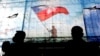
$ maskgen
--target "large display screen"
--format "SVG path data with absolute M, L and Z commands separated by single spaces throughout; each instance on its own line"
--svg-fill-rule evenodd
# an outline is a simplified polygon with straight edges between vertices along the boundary
M 84 23 L 82 11 L 82 5 L 78 5 L 80 4 L 80 1 L 76 1 L 74 4 L 74 1 L 66 0 L 38 0 L 31 2 L 27 3 L 27 7 L 25 17 L 25 22 L 26 24 L 24 25 L 24 29 L 27 34 L 28 37 L 49 37 L 51 36 L 51 32 L 49 31 L 52 29 L 52 25 L 53 27 L 54 25 L 57 30 L 57 36 L 60 37 L 71 37 L 71 29 L 72 27 L 77 25 L 81 26 L 84 30 L 84 34 L 85 32 Z
M 36 37 L 49 37 L 51 36 L 51 32 L 49 31 L 52 29 L 52 25 L 53 27 L 54 25 L 57 30 L 57 36 L 60 37 L 71 37 L 71 29 L 72 27 L 77 25 L 82 27 L 84 32 L 84 36 L 99 36 L 99 26 L 96 25 L 99 25 L 99 17 L 96 16 L 99 15 L 99 12 L 98 11 L 100 10 L 96 10 L 98 13 L 95 12 L 94 13 L 95 10 L 83 9 L 86 8 L 91 8 L 95 6 L 100 7 L 99 5 L 100 1 L 98 0 L 0 0 L 0 9 L 1 7 L 0 12 L 0 38 L 12 38 L 16 32 L 18 30 L 22 30 L 26 32 L 26 36 L 27 38 Z M 92 37 L 89 37 L 89 39 L 92 39 Z M 88 16 L 89 15 L 91 16 Z

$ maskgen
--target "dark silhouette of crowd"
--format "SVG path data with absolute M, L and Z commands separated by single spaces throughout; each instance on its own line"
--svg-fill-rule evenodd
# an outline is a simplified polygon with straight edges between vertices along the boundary
M 25 37 L 26 35 L 24 31 L 17 31 L 15 35 L 12 40 L 13 40 L 13 43 L 11 43 L 8 41 L 3 42 L 2 49 L 2 50 L 5 54 L 2 56 L 22 56 L 20 55 L 25 56 L 90 56 L 90 55 L 94 56 L 98 56 L 100 55 L 99 52 L 100 52 L 99 47 L 99 43 L 95 42 L 87 42 L 82 39 L 83 35 L 84 35 L 83 30 L 80 26 L 74 26 L 71 31 L 72 39 L 73 40 L 70 40 L 67 42 L 55 43 L 57 42 L 53 43 L 32 43 L 24 42 Z M 48 48 L 48 47 L 52 47 L 53 48 Z

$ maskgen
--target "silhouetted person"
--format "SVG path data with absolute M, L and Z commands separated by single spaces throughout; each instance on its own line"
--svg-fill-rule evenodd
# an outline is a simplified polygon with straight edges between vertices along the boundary
M 5 41 L 5 42 L 4 41 L 2 46 L 2 51 L 5 53 L 3 56 L 8 56 L 10 50 L 10 42 L 9 41 Z M 6 55 L 5 55 L 6 54 Z
M 18 56 L 22 54 L 23 55 L 25 54 L 22 52 L 25 52 L 24 48 L 25 50 L 24 45 L 24 41 L 25 35 L 26 35 L 24 31 L 17 31 L 15 35 L 12 40 L 13 40 L 13 43 L 8 42 L 10 41 L 5 41 L 2 46 L 2 50 L 6 53 L 5 54 L 4 56 Z
M 52 25 L 52 29 L 51 32 L 52 36 L 50 37 L 57 37 L 57 30 L 54 25 L 53 27 Z
M 25 49 L 24 40 L 26 35 L 24 31 L 17 31 L 15 35 L 12 40 L 13 40 L 13 43 L 11 43 L 11 51 L 13 54 L 11 54 L 11 56 L 13 56 L 14 53 L 14 55 L 24 55 L 26 51 Z M 17 54 L 17 53 L 18 53 L 19 54 Z
M 50 30 L 51 36 L 49 39 L 49 41 L 52 37 L 54 41 L 56 40 L 57 36 L 57 30 L 54 25 L 53 27 L 52 25 L 52 29 Z M 47 28 L 47 30 L 48 30 L 48 29 Z
M 83 29 L 80 26 L 75 26 L 72 28 L 72 30 L 71 30 L 72 40 L 70 40 L 67 42 L 67 46 L 66 47 L 68 48 L 66 50 L 68 50 L 68 54 L 70 56 L 74 55 L 74 56 L 88 56 L 89 55 L 89 56 L 92 55 L 92 56 L 97 56 L 97 53 L 94 52 L 97 51 L 97 46 L 93 46 L 92 44 L 86 42 L 82 38 L 84 34 L 83 34 Z M 71 55 L 71 54 L 73 54 Z M 96 50 L 95 50 L 96 49 Z M 95 51 L 94 51 L 95 50 Z M 70 54 L 69 54 L 70 53 Z
M 86 42 L 82 39 L 83 35 L 83 29 L 79 26 L 74 26 L 71 31 L 72 38 L 73 40 L 72 41 L 79 43 Z
M 17 31 L 15 35 L 12 40 L 13 40 L 13 43 L 8 42 L 10 41 L 5 41 L 2 46 L 2 50 L 6 53 L 5 54 L 4 56 L 40 56 L 41 55 L 38 50 L 38 48 L 37 50 L 38 45 L 33 43 L 28 43 L 24 42 L 25 37 L 26 35 L 24 31 Z

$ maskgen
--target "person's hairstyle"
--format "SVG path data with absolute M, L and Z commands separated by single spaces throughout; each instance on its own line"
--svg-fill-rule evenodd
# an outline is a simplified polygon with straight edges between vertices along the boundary
M 82 32 L 83 32 L 83 31 L 82 27 L 78 26 L 74 26 L 71 31 L 72 32 L 80 32 L 78 33 Z

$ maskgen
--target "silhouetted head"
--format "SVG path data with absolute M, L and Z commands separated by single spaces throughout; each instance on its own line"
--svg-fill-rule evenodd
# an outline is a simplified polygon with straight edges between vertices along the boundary
M 55 29 L 55 26 L 53 24 L 52 29 Z
M 82 39 L 83 35 L 83 29 L 79 26 L 74 26 L 71 31 L 72 36 L 73 40 L 78 40 Z
M 17 31 L 14 37 L 13 36 L 13 41 L 16 43 L 23 43 L 24 41 L 24 39 L 26 35 L 24 31 Z
M 9 51 L 10 43 L 9 41 L 4 41 L 2 45 L 2 51 L 4 52 L 8 52 Z

